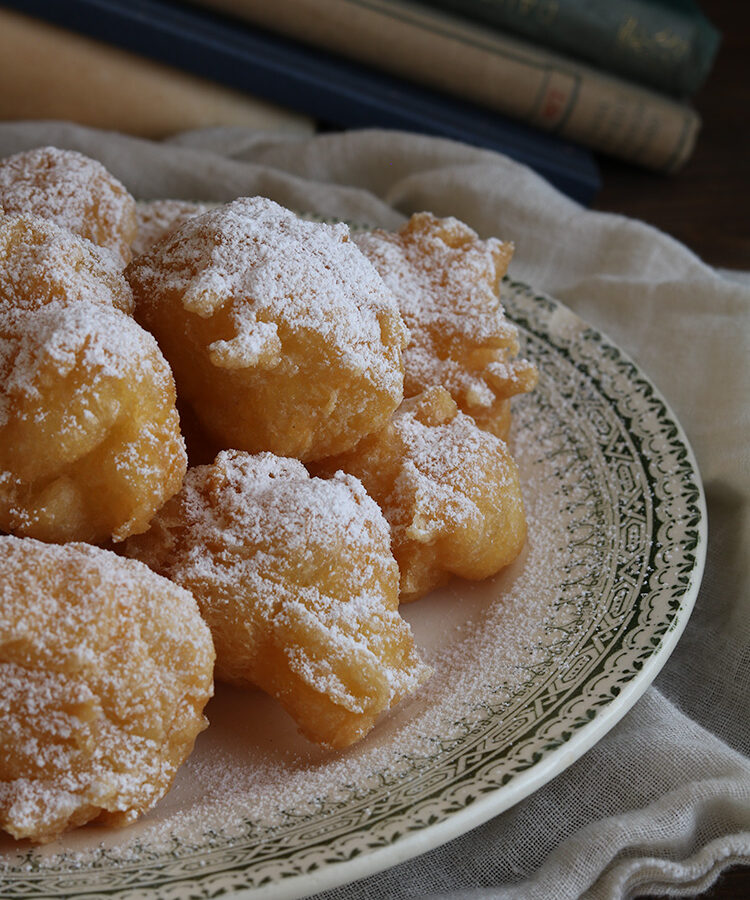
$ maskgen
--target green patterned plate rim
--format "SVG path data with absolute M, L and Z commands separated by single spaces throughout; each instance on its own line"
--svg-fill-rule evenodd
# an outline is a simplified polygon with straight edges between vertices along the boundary
M 458 715 L 423 742 L 418 753 L 401 752 L 299 809 L 281 809 L 272 824 L 258 820 L 250 803 L 232 832 L 212 825 L 188 838 L 176 832 L 167 843 L 153 843 L 129 828 L 117 835 L 131 847 L 125 856 L 101 842 L 85 854 L 66 850 L 65 838 L 58 848 L 40 850 L 6 841 L 0 848 L 0 887 L 3 898 L 58 897 L 142 897 L 163 900 L 228 896 L 243 898 L 297 898 L 360 878 L 438 846 L 511 807 L 565 769 L 601 738 L 632 707 L 666 662 L 687 622 L 699 588 L 706 552 L 706 506 L 694 456 L 679 423 L 652 383 L 622 351 L 560 303 L 506 277 L 503 296 L 507 316 L 518 325 L 524 353 L 536 362 L 541 376 L 537 389 L 516 403 L 514 419 L 526 468 L 538 482 L 540 510 L 556 509 L 556 523 L 529 554 L 540 553 L 543 543 L 554 543 L 555 587 L 527 660 L 518 659 L 511 685 L 489 667 L 476 695 L 456 699 Z M 502 604 L 502 579 L 470 608 Z M 467 670 L 485 665 L 479 654 L 462 664 Z M 471 586 L 452 586 L 452 595 L 471 594 Z

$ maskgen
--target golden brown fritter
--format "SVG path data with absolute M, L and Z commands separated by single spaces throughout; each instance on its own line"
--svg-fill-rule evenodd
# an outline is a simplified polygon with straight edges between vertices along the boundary
M 131 258 L 130 246 L 137 233 L 135 200 L 120 182 L 112 176 L 102 164 L 77 152 L 50 147 L 39 147 L 0 160 L 0 207 L 8 214 L 32 214 L 48 219 L 106 249 L 112 253 L 122 268 Z
M 54 545 L 7 536 L 0 538 L 0 825 L 15 837 L 47 842 L 68 829 L 93 820 L 112 825 L 127 825 L 162 798 L 206 722 L 201 712 L 212 693 L 213 649 L 210 634 L 190 594 L 137 562 L 85 544 Z
M 398 613 L 398 569 L 390 551 L 388 525 L 357 479 L 341 474 L 328 481 L 310 477 L 300 461 L 230 450 L 220 453 L 213 464 L 188 471 L 183 490 L 158 513 L 149 532 L 127 540 L 122 549 L 193 592 L 212 631 L 217 652 L 216 677 L 240 685 L 255 684 L 280 700 L 308 739 L 333 747 L 344 747 L 366 735 L 379 715 L 414 690 L 429 674 L 415 650 L 410 628 Z
M 172 376 L 153 338 L 121 311 L 86 302 L 67 306 L 56 301 L 36 310 L 20 310 L 0 316 L 0 530 L 50 541 L 84 540 L 95 543 L 117 540 L 146 529 L 155 511 L 180 488 L 186 467 L 186 454 L 180 432 Z
M 173 369 L 181 400 L 188 402 L 218 448 L 273 452 L 306 460 L 319 458 L 352 447 L 362 436 L 382 426 L 403 397 L 402 351 L 407 335 L 391 292 L 350 238 L 347 226 L 308 222 L 265 198 L 243 198 L 188 220 L 131 263 L 126 272 L 135 294 L 137 319 L 154 333 Z
M 532 389 L 538 377 L 534 365 L 517 356 L 519 349 L 517 327 L 505 317 L 499 296 L 500 284 L 513 252 L 513 245 L 494 238 L 483 240 L 469 227 L 455 218 L 439 218 L 427 212 L 414 214 L 398 233 L 376 230 L 356 235 L 357 243 L 393 291 L 411 337 L 404 354 L 404 394 L 408 398 L 436 385 L 446 388 L 463 412 L 472 416 L 479 426 L 505 439 L 510 425 L 510 397 Z
M 432 388 L 404 402 L 385 429 L 363 440 L 355 449 L 326 461 L 318 470 L 327 474 L 339 469 L 357 476 L 381 508 L 391 527 L 393 552 L 401 569 L 401 602 L 416 600 L 454 575 L 474 580 L 488 578 L 513 561 L 522 549 L 527 529 L 517 467 L 504 442 L 489 432 L 479 429 L 473 420 L 459 411 L 451 396 L 442 388 Z

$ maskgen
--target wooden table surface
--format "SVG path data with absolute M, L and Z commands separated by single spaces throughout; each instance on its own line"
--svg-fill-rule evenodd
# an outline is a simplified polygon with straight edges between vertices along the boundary
M 717 267 L 750 270 L 750 5 L 736 0 L 704 0 L 702 7 L 723 35 L 716 61 L 705 85 L 692 101 L 704 121 L 694 154 L 679 172 L 668 177 L 609 160 L 601 160 L 603 188 L 593 205 L 595 209 L 617 212 L 643 220 L 665 231 L 685 244 L 706 262 Z
M 716 267 L 750 270 L 750 5 L 732 0 L 715 0 L 702 6 L 724 37 L 715 64 L 707 83 L 692 100 L 702 117 L 703 125 L 694 154 L 681 171 L 671 176 L 661 176 L 610 160 L 601 159 L 603 188 L 593 205 L 595 209 L 620 213 L 643 220 L 665 231 L 685 244 L 706 262 Z M 750 865 L 733 867 L 725 872 L 711 889 L 699 895 L 702 900 L 747 900 L 750 896 Z M 642 896 L 639 900 L 657 900 Z
M 747 900 L 750 896 L 750 866 L 735 866 L 725 871 L 719 878 L 712 888 L 698 895 L 692 895 L 693 900 Z M 664 900 L 664 895 L 638 895 L 637 900 Z M 684 897 L 691 895 L 680 895 Z

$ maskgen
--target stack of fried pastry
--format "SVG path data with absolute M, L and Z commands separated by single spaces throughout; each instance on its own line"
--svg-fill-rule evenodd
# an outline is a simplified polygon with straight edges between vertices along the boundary
M 506 446 L 512 396 L 534 387 L 535 367 L 518 356 L 518 332 L 503 314 L 498 288 L 513 248 L 495 239 L 483 240 L 461 222 L 418 213 L 396 234 L 377 231 L 352 236 L 347 226 L 308 221 L 266 198 L 241 198 L 219 207 L 168 200 L 137 203 L 100 164 L 71 151 L 43 148 L 0 161 L 0 526 L 0 668 L 8 688 L 0 707 L 0 828 L 40 841 L 87 820 L 126 823 L 159 800 L 201 729 L 212 678 L 262 688 L 281 702 L 307 737 L 326 746 L 342 748 L 365 736 L 381 714 L 415 691 L 430 675 L 397 608 L 456 576 L 483 580 L 514 561 L 526 537 L 518 470 Z

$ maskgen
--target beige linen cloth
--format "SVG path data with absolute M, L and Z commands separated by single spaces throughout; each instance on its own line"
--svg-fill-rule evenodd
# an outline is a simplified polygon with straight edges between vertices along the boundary
M 463 219 L 485 236 L 496 235 L 516 243 L 511 275 L 559 298 L 632 355 L 668 399 L 693 444 L 705 484 L 709 518 L 708 556 L 702 590 L 685 634 L 654 685 L 610 733 L 566 771 L 517 806 L 454 841 L 385 872 L 320 895 L 328 900 L 364 898 L 485 898 L 618 900 L 646 893 L 690 896 L 711 884 L 722 869 L 736 862 L 750 863 L 750 521 L 748 515 L 750 487 L 750 289 L 720 276 L 676 241 L 646 225 L 614 215 L 590 212 L 571 202 L 530 171 L 501 156 L 441 140 L 375 131 L 313 137 L 259 134 L 242 129 L 199 131 L 160 144 L 56 123 L 0 124 L 0 156 L 42 144 L 73 148 L 100 159 L 139 198 L 174 197 L 225 201 L 239 195 L 264 194 L 288 206 L 387 227 L 397 227 L 406 214 L 425 209 Z

